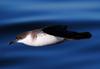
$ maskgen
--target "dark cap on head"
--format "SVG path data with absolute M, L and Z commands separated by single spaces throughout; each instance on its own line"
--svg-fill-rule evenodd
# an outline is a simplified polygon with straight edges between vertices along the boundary
M 19 34 L 16 36 L 16 40 L 19 40 L 25 38 L 28 33 L 29 32 L 24 32 L 20 34 Z

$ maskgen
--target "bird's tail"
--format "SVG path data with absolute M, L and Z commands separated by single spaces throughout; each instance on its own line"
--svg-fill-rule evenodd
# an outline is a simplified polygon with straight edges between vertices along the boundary
M 67 35 L 66 34 L 66 39 L 73 39 L 77 40 L 82 39 L 87 39 L 91 38 L 92 34 L 91 36 L 91 33 L 87 32 L 76 33 L 72 32 L 74 33 L 71 33 Z

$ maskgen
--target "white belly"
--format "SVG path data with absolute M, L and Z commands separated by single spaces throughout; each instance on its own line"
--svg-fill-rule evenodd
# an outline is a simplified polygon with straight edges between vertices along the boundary
M 43 33 L 44 34 L 39 33 L 41 34 L 38 34 L 36 39 L 33 40 L 33 45 L 36 46 L 41 46 L 53 44 L 61 41 L 65 39 L 63 38 L 57 37 Z
M 23 41 L 23 43 L 31 46 L 43 46 L 47 45 L 54 44 L 56 43 L 64 40 L 64 38 L 58 37 L 53 36 L 42 32 L 43 33 L 39 33 L 36 38 L 32 39 L 31 35 L 28 35 Z M 21 42 L 22 42 L 22 41 L 21 40 Z

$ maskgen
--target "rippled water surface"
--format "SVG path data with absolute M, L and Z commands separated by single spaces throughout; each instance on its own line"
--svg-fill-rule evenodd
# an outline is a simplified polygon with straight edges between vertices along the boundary
M 86 0 L 82 1 L 78 0 L 8 0 L 0 0 L 0 69 L 100 69 L 100 3 L 99 5 L 100 1 L 98 0 Z M 21 44 L 9 45 L 8 44 L 10 41 L 15 39 L 15 36 L 21 32 L 22 32 L 42 27 L 48 25 L 52 25 L 55 24 L 59 24 L 68 25 L 70 30 L 81 31 L 81 32 L 86 31 L 87 31 L 91 32 L 92 36 L 92 38 L 87 40 L 82 40 L 78 41 L 72 40 L 74 41 L 67 41 L 63 43 L 55 45 L 50 46 L 38 47 L 33 47 Z

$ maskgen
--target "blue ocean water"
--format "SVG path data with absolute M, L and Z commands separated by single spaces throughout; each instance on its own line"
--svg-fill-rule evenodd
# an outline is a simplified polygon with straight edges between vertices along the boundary
M 98 0 L 0 0 L 0 69 L 100 69 L 100 1 Z M 27 31 L 30 30 L 44 26 L 48 25 L 52 25 L 55 24 L 68 25 L 70 30 L 72 30 L 82 32 L 86 31 L 91 32 L 92 36 L 92 38 L 91 39 L 83 40 L 76 41 L 76 40 L 71 41 L 67 41 L 63 43 L 55 45 L 40 47 L 33 47 L 21 44 L 9 45 L 7 44 L 11 41 L 15 39 L 15 36 L 21 32 Z

